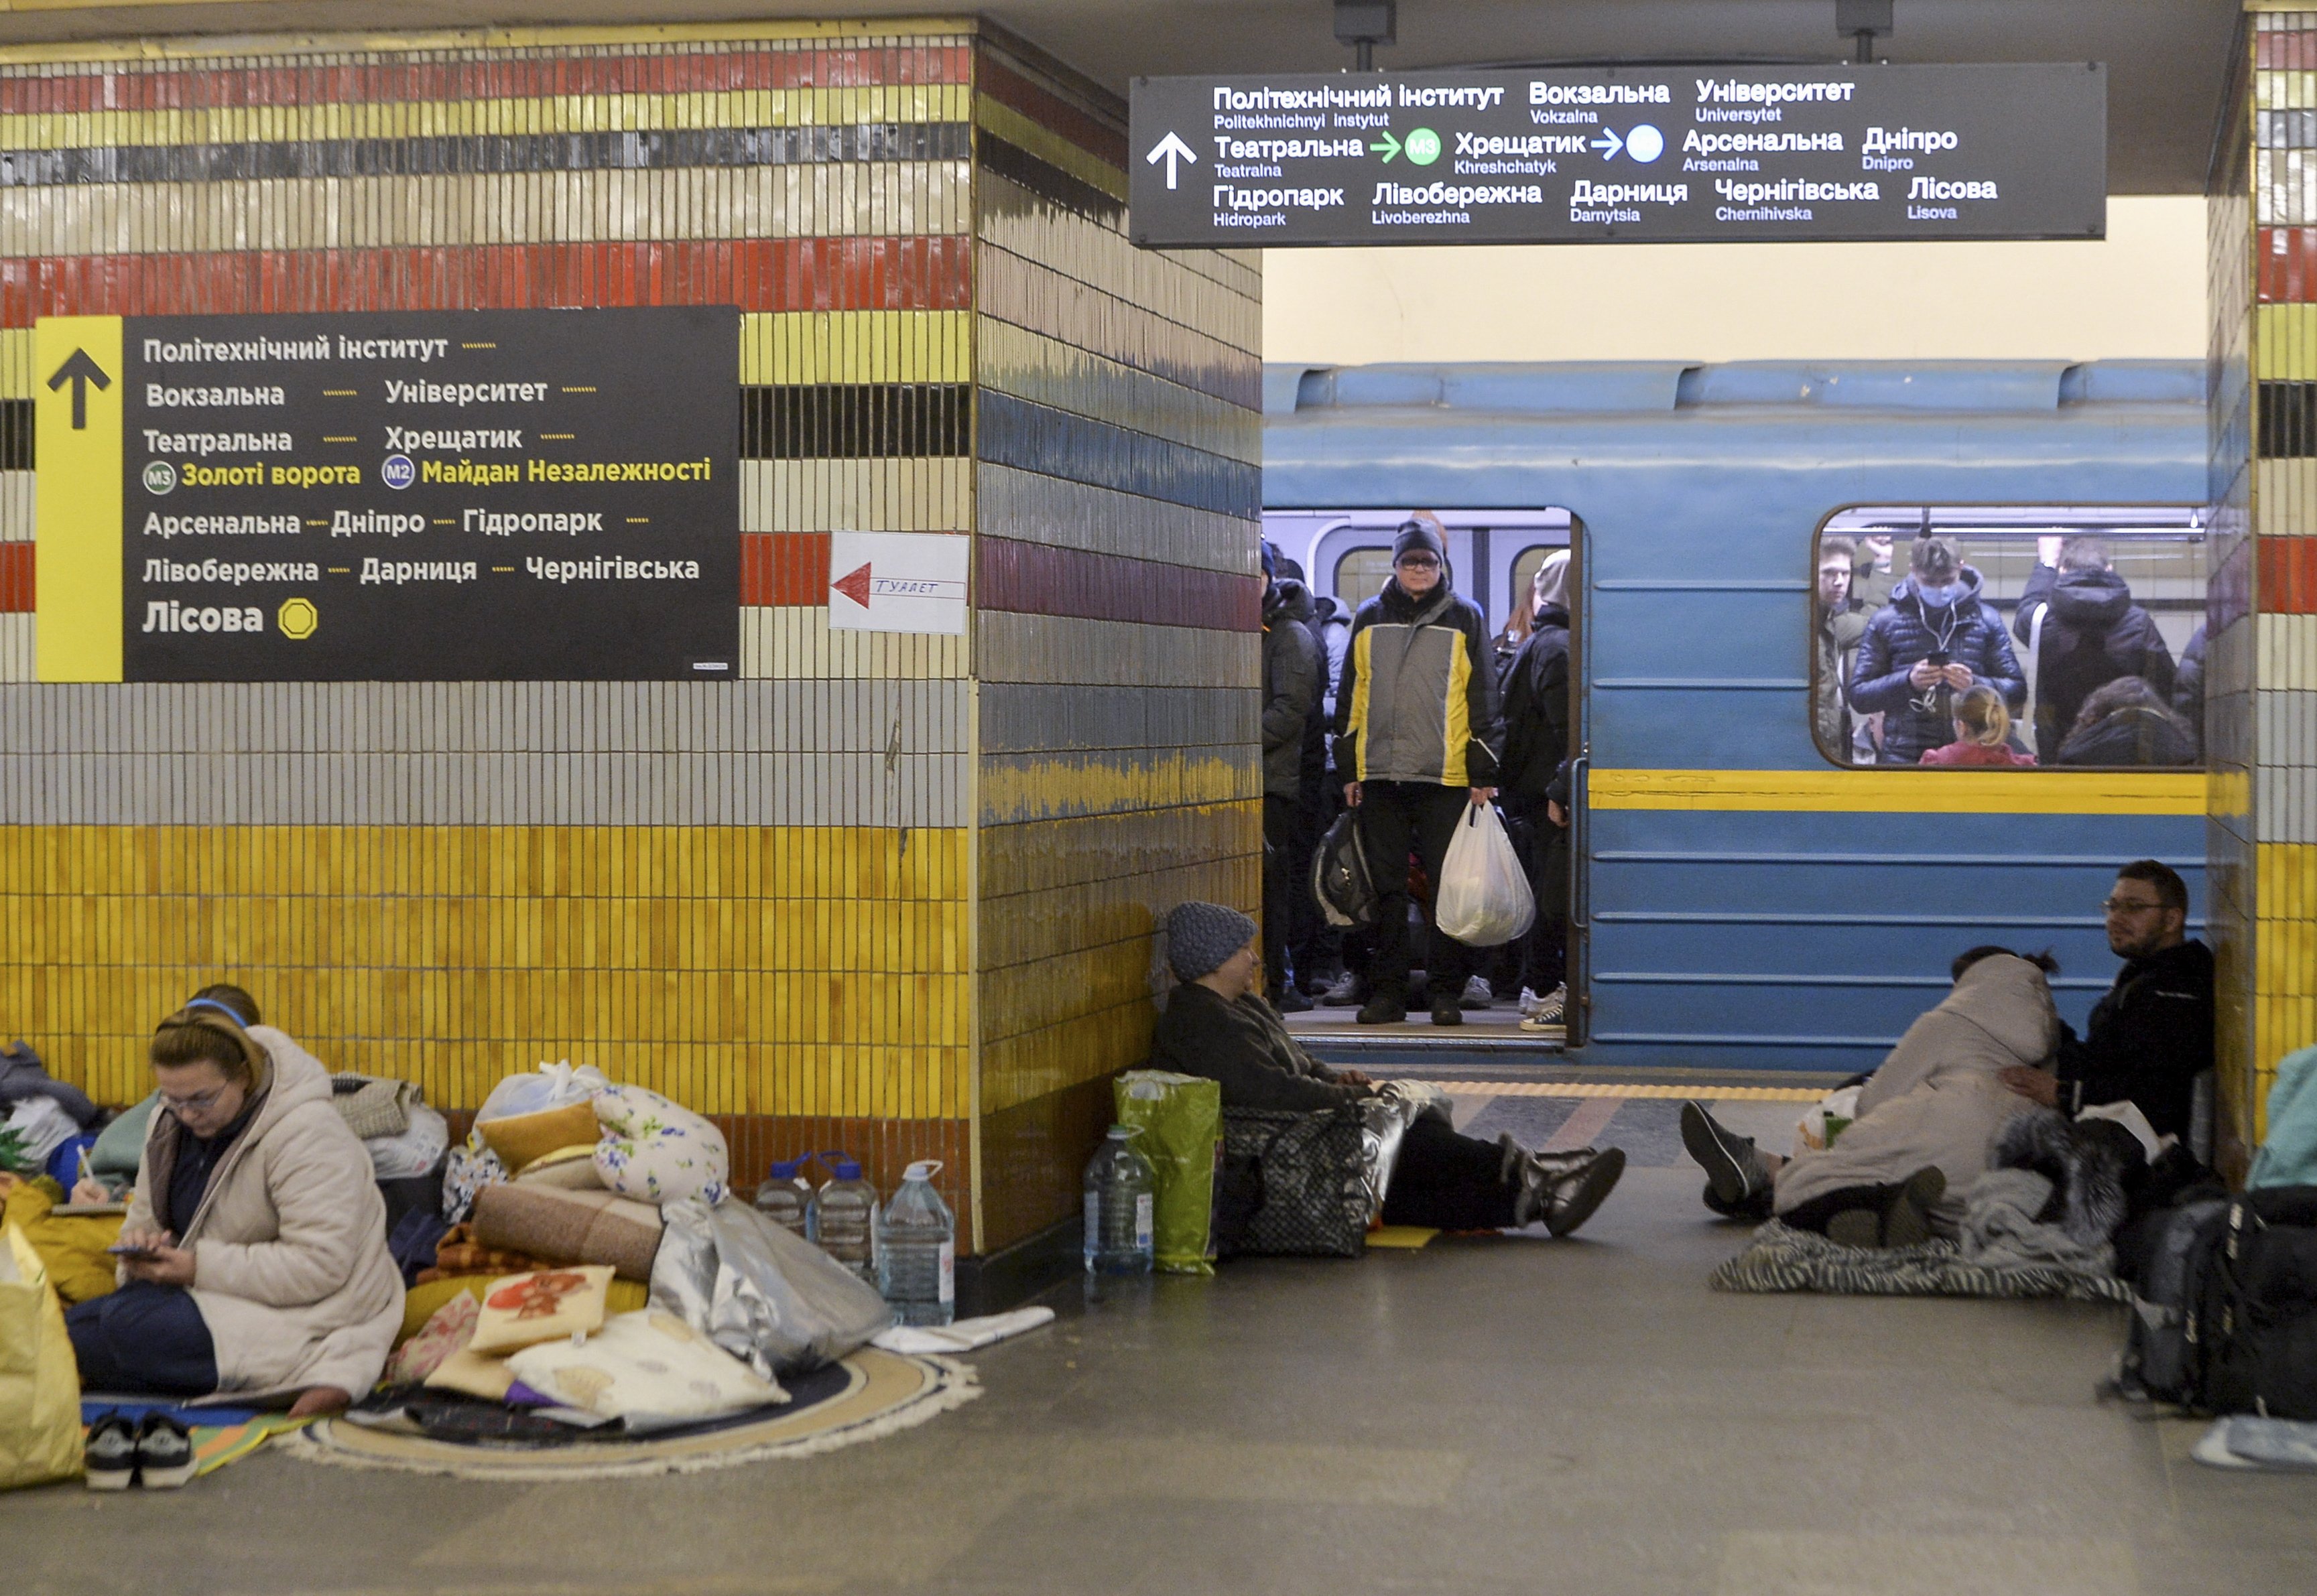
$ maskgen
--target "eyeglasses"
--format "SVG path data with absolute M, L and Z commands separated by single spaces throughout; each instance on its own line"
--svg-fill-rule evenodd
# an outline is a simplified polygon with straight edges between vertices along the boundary
M 1395 562 L 1399 566 L 1423 569 L 1437 569 L 1439 562 L 1436 557 L 1429 555 L 1408 555 Z
M 178 1115 L 205 1112 L 216 1104 L 228 1087 L 222 1086 L 186 1098 L 181 1099 L 161 1093 L 161 1101 Z
M 2143 914 L 2161 909 L 2164 905 L 2157 900 L 2129 900 L 2111 897 L 2105 900 L 2100 905 L 2105 913 L 2111 914 Z

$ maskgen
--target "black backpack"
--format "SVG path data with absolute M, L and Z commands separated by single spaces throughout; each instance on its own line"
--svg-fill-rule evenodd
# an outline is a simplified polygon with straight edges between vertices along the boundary
M 2224 1234 L 2231 1202 L 2224 1197 L 2195 1201 L 2160 1210 L 2148 1218 L 2149 1235 L 2136 1275 L 2133 1315 L 2118 1370 L 2118 1387 L 2127 1395 L 2193 1407 L 2200 1404 L 2202 1370 L 2197 1333 L 2199 1294 Z
M 1313 857 L 1312 892 L 1330 925 L 1347 928 L 1373 924 L 1378 917 L 1378 896 L 1368 872 L 1357 808 L 1346 808 L 1328 830 Z
M 2199 1406 L 2217 1414 L 2249 1413 L 2290 1420 L 2317 1420 L 2317 1186 L 2259 1189 L 2230 1202 L 2203 1281 L 2190 1336 L 2201 1357 Z

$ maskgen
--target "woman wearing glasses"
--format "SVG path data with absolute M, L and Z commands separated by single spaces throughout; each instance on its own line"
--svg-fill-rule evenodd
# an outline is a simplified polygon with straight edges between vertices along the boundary
M 249 1021 L 232 1002 L 204 994 L 160 1023 L 148 1049 L 157 1095 L 119 1245 L 121 1289 L 76 1306 L 67 1315 L 85 1390 L 192 1397 L 228 1392 L 246 1402 L 292 1399 L 295 1414 L 335 1411 L 376 1382 L 400 1323 L 404 1291 L 386 1244 L 383 1207 L 368 1155 L 332 1105 L 332 1086 L 324 1066 L 278 1029 Z

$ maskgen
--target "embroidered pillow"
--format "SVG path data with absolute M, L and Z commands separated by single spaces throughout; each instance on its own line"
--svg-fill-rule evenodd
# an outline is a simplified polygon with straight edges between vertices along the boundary
M 599 1329 L 604 1321 L 608 1287 L 615 1271 L 610 1266 L 578 1265 L 505 1277 L 493 1280 L 485 1294 L 476 1329 L 467 1349 L 477 1353 L 505 1353 L 543 1342 Z

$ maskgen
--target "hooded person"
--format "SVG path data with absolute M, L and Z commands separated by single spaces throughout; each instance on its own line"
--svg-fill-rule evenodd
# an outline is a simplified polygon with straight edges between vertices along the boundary
M 2002 949 L 1979 946 L 1960 956 L 1952 966 L 1954 985 L 1945 1000 L 1916 1021 L 1860 1090 L 1853 1119 L 1827 1147 L 1781 1160 L 1734 1134 L 1694 1101 L 1681 1110 L 1684 1143 L 1709 1176 L 1706 1206 L 1736 1217 L 1769 1217 L 1858 1245 L 1909 1245 L 1933 1234 L 1953 1235 L 1964 1216 L 1964 1192 L 1989 1166 L 1997 1136 L 2012 1118 L 2032 1107 L 2006 1082 L 2003 1072 L 2015 1067 L 2048 1071 L 2062 1036 L 2047 979 L 2056 967 L 2047 956 L 2022 957 Z
M 388 1250 L 384 1208 L 368 1154 L 333 1105 L 333 1085 L 324 1065 L 276 1028 L 243 1023 L 228 1003 L 199 996 L 161 1022 L 148 1049 L 161 1102 L 153 1114 L 121 1236 L 121 1289 L 75 1306 L 66 1316 L 85 1388 L 200 1398 L 214 1395 L 256 1406 L 288 1401 L 294 1414 L 331 1411 L 366 1392 L 378 1379 L 399 1327 L 403 1306 L 402 1278 Z
M 1955 700 L 1978 682 L 1990 686 L 2014 711 L 2025 702 L 2025 682 L 1999 616 L 1982 602 L 1982 579 L 1979 570 L 1961 561 L 1954 540 L 1938 535 L 1916 538 L 1910 550 L 1910 574 L 1893 588 L 1889 602 L 1871 618 L 1854 655 L 1849 698 L 1854 712 L 1884 715 L 1880 763 L 1916 765 L 1924 753 L 1951 742 Z
M 2106 543 L 2096 537 L 2073 537 L 2062 543 L 2054 564 L 2039 563 L 2028 578 L 2017 606 L 2011 632 L 2021 644 L 2033 644 L 2037 665 L 2035 734 L 2037 753 L 2044 764 L 2056 762 L 2086 700 L 2105 684 L 2127 676 L 2143 679 L 2160 700 L 2169 700 L 2176 675 L 2173 659 L 2152 615 L 2134 602 L 2129 586 L 2113 569 Z
M 2192 728 L 2165 703 L 2150 683 L 2132 675 L 2106 682 L 2086 698 L 2058 751 L 2055 762 L 2063 766 L 2181 766 L 2197 762 L 2197 740 Z
M 1223 1109 L 1302 1112 L 1328 1110 L 1376 1094 L 1379 1088 L 1360 1072 L 1331 1070 L 1303 1049 L 1257 992 L 1256 923 L 1244 914 L 1221 905 L 1186 901 L 1170 911 L 1165 926 L 1167 960 L 1177 981 L 1155 1029 L 1149 1067 L 1217 1081 Z M 1544 1224 L 1553 1235 L 1568 1235 L 1585 1221 L 1616 1184 L 1625 1162 L 1622 1150 L 1585 1148 L 1557 1154 L 1526 1153 L 1508 1135 L 1494 1143 L 1465 1137 L 1439 1118 L 1426 1113 L 1407 1131 L 1382 1215 L 1384 1223 L 1461 1231 Z
M 1307 814 L 1316 802 L 1325 751 L 1325 727 L 1320 715 L 1322 651 L 1311 624 L 1316 614 L 1309 591 L 1300 580 L 1278 575 L 1276 552 L 1267 541 L 1263 546 L 1263 707 L 1261 727 L 1264 763 L 1264 951 L 1266 990 L 1275 1006 L 1307 1009 L 1310 1002 L 1288 991 L 1286 952 L 1291 941 L 1307 945 L 1313 914 L 1300 911 L 1310 892 L 1297 888 L 1309 874 Z
M 1418 856 L 1428 878 L 1436 881 L 1455 826 L 1470 804 L 1493 801 L 1503 741 L 1489 634 L 1479 609 L 1455 593 L 1437 520 L 1418 516 L 1401 523 L 1394 538 L 1392 575 L 1355 617 L 1337 694 L 1334 762 L 1347 804 L 1361 809 L 1360 828 L 1379 902 L 1366 982 L 1372 995 L 1357 1015 L 1362 1024 L 1395 1023 L 1406 1018 L 1411 961 L 1408 926 L 1409 855 Z M 1426 962 L 1434 1025 L 1462 1024 L 1458 1001 L 1474 961 L 1472 950 L 1436 931 Z

